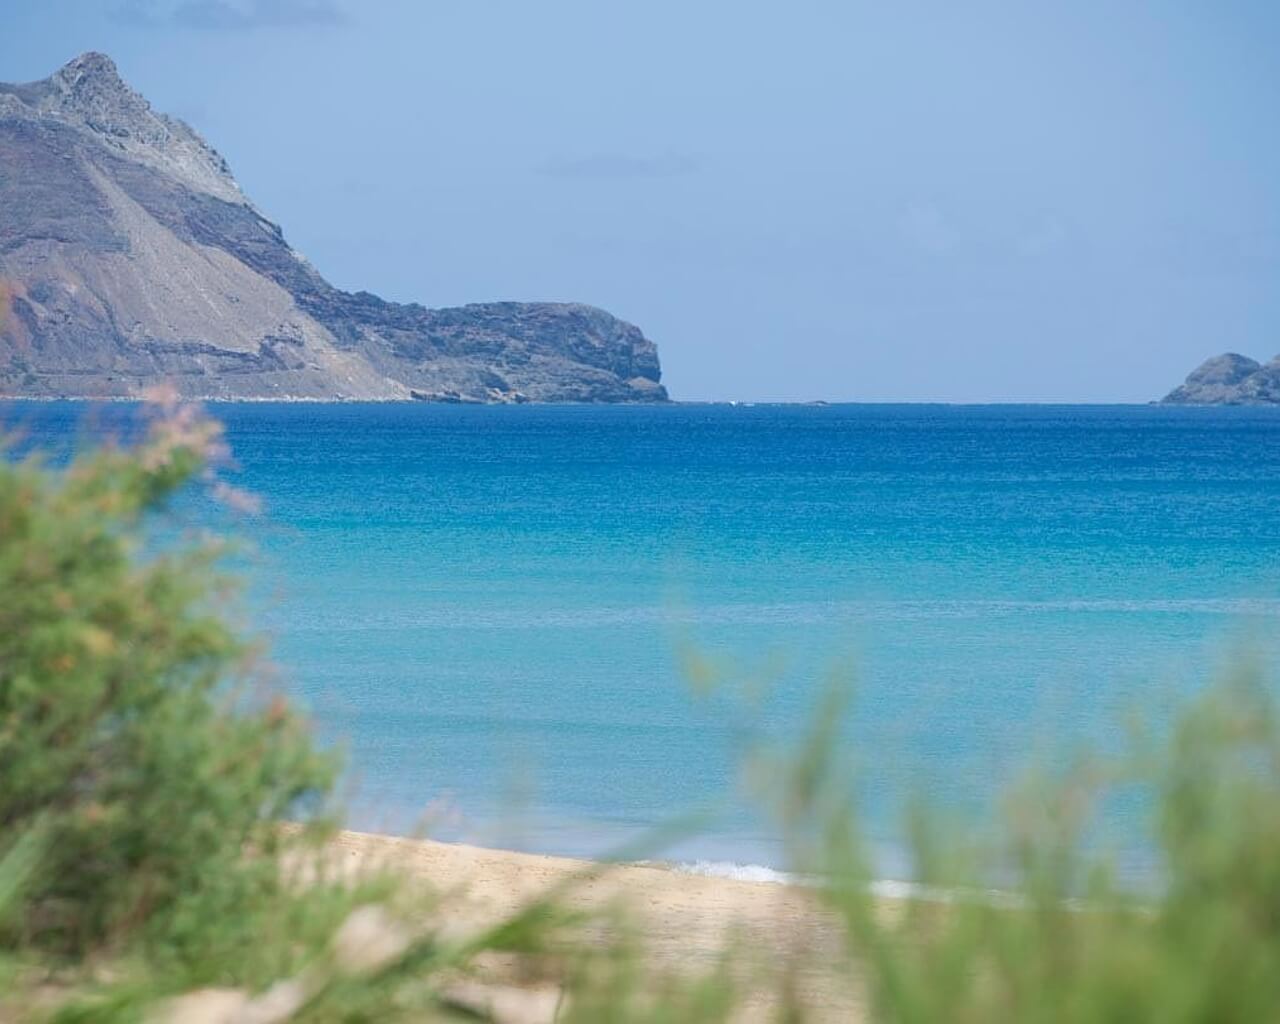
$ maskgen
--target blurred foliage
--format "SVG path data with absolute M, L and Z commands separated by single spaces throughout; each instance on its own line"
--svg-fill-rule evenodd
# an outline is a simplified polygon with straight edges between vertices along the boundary
M 449 1019 L 694 1022 L 732 1020 L 763 983 L 775 986 L 769 1012 L 775 1020 L 847 1019 L 848 1009 L 823 1017 L 787 971 L 744 979 L 741 965 L 774 952 L 727 946 L 719 962 L 659 973 L 636 931 L 619 918 L 589 921 L 568 910 L 576 876 L 503 921 L 459 935 L 445 926 L 438 899 L 386 876 L 342 878 L 323 853 L 336 819 L 330 796 L 339 765 L 311 740 L 305 721 L 262 683 L 254 650 L 232 624 L 235 588 L 219 569 L 218 543 L 156 534 L 172 496 L 195 481 L 225 495 L 207 468 L 222 453 L 217 427 L 189 410 L 169 406 L 137 447 L 106 447 L 55 468 L 35 458 L 0 460 L 0 1021 L 361 1021 Z M 918 895 L 894 902 L 875 896 L 870 846 L 858 828 L 856 775 L 845 762 L 846 693 L 833 685 L 798 751 L 754 758 L 753 773 L 814 894 L 845 938 L 844 952 L 813 966 L 863 994 L 869 1018 L 895 1022 L 1259 1021 L 1280 1019 L 1280 717 L 1272 692 L 1256 674 L 1245 672 L 1197 697 L 1132 758 L 1038 777 L 1009 793 L 1001 827 L 981 835 L 916 807 L 908 821 Z M 1156 865 L 1146 888 L 1126 886 L 1092 837 L 1107 798 L 1139 791 L 1151 813 L 1148 846 Z M 517 958 L 537 979 L 504 988 L 485 966 L 494 957 Z
M 458 935 L 438 913 L 435 894 L 405 885 L 386 870 L 345 871 L 326 846 L 337 821 L 331 796 L 340 765 L 316 745 L 303 718 L 264 682 L 257 652 L 235 625 L 237 586 L 220 568 L 228 548 L 215 539 L 180 529 L 171 500 L 192 485 L 241 510 L 251 505 L 210 470 L 225 454 L 217 424 L 161 395 L 144 439 L 132 447 L 108 444 L 57 467 L 37 456 L 0 458 L 0 1021 L 357 1021 L 518 1018 L 527 1011 L 559 1012 L 560 986 L 551 1001 L 475 979 L 484 956 L 556 957 L 573 962 L 579 1021 L 633 961 L 599 940 L 580 948 L 566 937 L 583 923 L 559 899 L 573 878 L 508 918 Z M 708 983 L 671 981 L 672 1000 L 707 1000 Z M 655 1020 L 653 1003 L 614 1014 L 616 1020 Z
M 133 449 L 106 447 L 55 471 L 35 457 L 0 464 L 0 943 L 73 962 L 93 951 L 144 951 L 192 981 L 227 972 L 246 973 L 274 967 L 254 938 L 296 912 L 277 864 L 286 846 L 316 841 L 310 832 L 283 834 L 275 823 L 297 815 L 319 818 L 338 765 L 312 745 L 304 724 L 283 701 L 257 695 L 253 652 L 229 625 L 229 584 L 215 569 L 221 548 L 212 541 L 165 546 L 148 543 L 147 521 L 218 452 L 218 428 L 186 408 L 158 414 L 144 443 Z
M 1049 1021 L 1249 1022 L 1280 1019 L 1280 718 L 1273 689 L 1257 671 L 1245 668 L 1178 707 L 1166 732 L 1134 740 L 1129 753 L 1107 761 L 1081 756 L 1059 771 L 1032 773 L 1008 792 L 995 824 L 982 829 L 922 804 L 912 808 L 906 822 L 915 897 L 890 901 L 876 897 L 868 842 L 858 829 L 855 792 L 838 738 L 842 691 L 835 687 L 800 751 L 774 760 L 756 774 L 773 780 L 768 797 L 793 843 L 793 859 L 841 922 L 847 938 L 846 971 L 864 986 L 872 1019 L 910 1024 L 932 1022 Z M 1120 793 L 1147 809 L 1138 841 L 1145 863 L 1140 878 L 1124 877 L 1099 837 L 1108 835 L 1107 806 Z

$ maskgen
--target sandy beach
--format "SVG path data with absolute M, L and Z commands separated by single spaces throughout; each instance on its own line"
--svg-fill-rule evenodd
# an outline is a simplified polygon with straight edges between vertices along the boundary
M 564 905 L 592 915 L 615 910 L 641 934 L 647 960 L 657 972 L 688 976 L 714 967 L 729 942 L 735 943 L 735 960 L 757 988 L 745 1010 L 744 1021 L 764 1018 L 771 1005 L 767 989 L 784 973 L 805 1002 L 830 1020 L 861 1019 L 861 1001 L 848 980 L 836 977 L 828 967 L 844 942 L 838 925 L 805 886 L 702 876 L 659 865 L 630 864 L 601 866 L 574 859 L 506 851 L 436 841 L 345 831 L 334 840 L 334 852 L 352 872 L 387 866 L 449 895 L 444 911 L 472 927 L 495 922 L 561 884 Z

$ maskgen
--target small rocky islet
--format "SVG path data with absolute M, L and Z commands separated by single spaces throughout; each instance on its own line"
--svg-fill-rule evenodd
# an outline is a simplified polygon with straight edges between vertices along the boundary
M 1280 405 L 1280 355 L 1265 364 L 1238 353 L 1225 353 L 1205 361 L 1187 377 L 1185 382 L 1163 398 L 1160 404 L 1181 405 Z

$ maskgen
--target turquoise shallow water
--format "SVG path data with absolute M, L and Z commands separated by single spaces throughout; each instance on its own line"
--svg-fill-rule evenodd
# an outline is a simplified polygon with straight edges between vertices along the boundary
M 1277 654 L 1280 592 L 1280 410 L 1125 407 L 888 407 L 467 408 L 417 405 L 219 405 L 240 469 L 231 479 L 264 498 L 264 515 L 239 525 L 254 540 L 255 620 L 271 635 L 282 678 L 313 707 L 325 734 L 350 746 L 358 825 L 400 829 L 446 795 L 453 812 L 437 824 L 443 834 L 565 853 L 596 853 L 677 813 L 734 792 L 733 748 L 742 716 L 734 683 L 767 677 L 759 727 L 784 738 L 801 728 L 833 664 L 855 676 L 858 698 L 846 742 L 866 773 L 871 830 L 893 848 L 892 793 L 919 787 L 946 801 L 970 801 L 994 788 L 1042 735 L 1112 744 L 1123 711 L 1203 680 L 1234 650 Z M 776 864 L 781 858 L 769 827 L 731 807 L 678 855 Z M 129 407 L 100 409 L 85 429 L 86 406 L 17 404 L 0 407 L 37 444 L 116 429 Z M 727 691 L 707 701 L 690 694 L 678 652 L 688 645 L 726 667 Z

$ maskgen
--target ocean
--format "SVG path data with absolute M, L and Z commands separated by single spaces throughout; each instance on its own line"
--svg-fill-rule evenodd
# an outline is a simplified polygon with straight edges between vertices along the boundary
M 742 753 L 763 741 L 783 748 L 805 732 L 823 693 L 838 684 L 854 694 L 841 742 L 862 781 L 866 825 L 892 877 L 902 801 L 910 793 L 976 812 L 1031 758 L 1085 745 L 1114 750 L 1134 709 L 1157 708 L 1243 657 L 1280 665 L 1280 410 L 1070 406 L 871 406 L 467 407 L 418 404 L 241 404 L 210 407 L 224 421 L 238 468 L 223 475 L 262 498 L 262 514 L 233 519 L 194 500 L 183 514 L 214 519 L 249 540 L 250 623 L 269 639 L 277 679 L 310 707 L 322 736 L 348 750 L 351 821 L 360 828 L 411 831 L 542 852 L 598 855 L 618 848 L 756 872 L 787 866 L 776 828 L 754 806 Z M 0 406 L 0 418 L 33 445 L 60 447 L 120 430 L 132 407 L 15 403 Z M 691 810 L 698 826 L 664 850 L 633 845 Z

